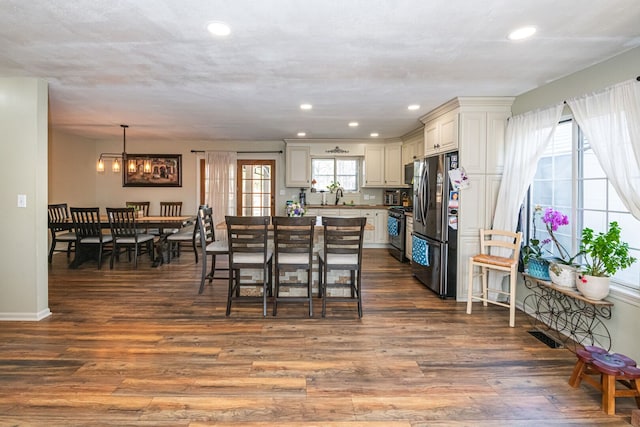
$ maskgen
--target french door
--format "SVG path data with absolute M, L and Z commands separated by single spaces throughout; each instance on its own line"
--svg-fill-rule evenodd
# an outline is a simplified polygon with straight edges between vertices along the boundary
M 275 160 L 238 160 L 237 163 L 237 214 L 241 216 L 275 216 Z

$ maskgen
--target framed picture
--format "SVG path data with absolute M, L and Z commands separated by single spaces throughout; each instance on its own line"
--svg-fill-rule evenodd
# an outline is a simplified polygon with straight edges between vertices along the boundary
M 123 187 L 182 187 L 182 176 L 181 155 L 167 154 L 127 154 L 126 159 L 123 163 Z

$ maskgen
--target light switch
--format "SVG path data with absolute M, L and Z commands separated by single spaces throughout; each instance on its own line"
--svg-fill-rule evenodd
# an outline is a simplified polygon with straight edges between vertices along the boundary
M 17 207 L 22 208 L 26 208 L 27 206 L 27 196 L 23 194 L 19 194 L 17 197 Z

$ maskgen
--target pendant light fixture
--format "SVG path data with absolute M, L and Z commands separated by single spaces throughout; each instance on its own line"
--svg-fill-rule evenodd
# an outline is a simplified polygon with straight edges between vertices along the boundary
M 126 141 L 126 130 L 129 126 L 125 124 L 120 125 L 123 129 L 123 149 L 122 153 L 101 153 L 98 160 L 96 170 L 100 173 L 104 172 L 105 168 L 104 159 L 113 159 L 112 164 L 112 172 L 116 173 L 120 173 L 121 171 L 122 164 L 127 164 Z M 136 168 L 135 162 L 133 161 L 128 163 L 128 168 L 130 172 L 135 172 Z

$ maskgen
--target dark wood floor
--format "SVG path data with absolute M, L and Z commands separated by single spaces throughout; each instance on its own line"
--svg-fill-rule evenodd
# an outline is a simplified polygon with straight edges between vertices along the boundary
M 153 270 L 145 256 L 136 272 L 126 261 L 100 271 L 89 261 L 76 270 L 67 270 L 65 254 L 56 255 L 49 277 L 49 305 L 54 315 L 40 322 L 0 322 L 0 425 L 201 426 L 471 426 L 628 425 L 635 401 L 626 397 L 617 399 L 617 416 L 606 416 L 600 409 L 599 394 L 586 385 L 574 390 L 567 384 L 574 362 L 574 355 L 565 349 L 552 349 L 530 335 L 526 315 L 518 311 L 515 328 L 509 328 L 507 310 L 499 307 L 475 308 L 472 315 L 465 314 L 465 304 L 441 300 L 412 278 L 409 267 L 398 263 L 383 250 L 366 250 L 364 273 L 364 318 L 358 320 L 355 305 L 340 304 L 332 305 L 326 319 L 319 317 L 319 301 L 314 319 L 308 319 L 306 306 L 279 304 L 279 316 L 263 318 L 260 303 L 235 306 L 230 317 L 225 317 L 226 281 L 220 280 L 197 295 L 200 266 L 194 264 L 193 255 L 186 253 L 178 260 Z

